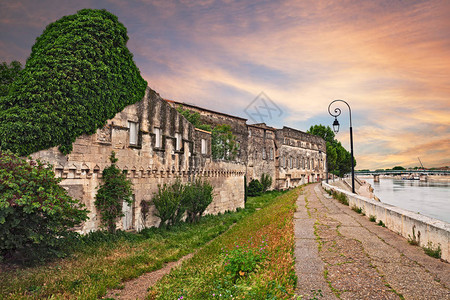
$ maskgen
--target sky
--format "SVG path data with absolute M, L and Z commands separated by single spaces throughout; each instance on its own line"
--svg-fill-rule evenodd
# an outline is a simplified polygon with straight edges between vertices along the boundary
M 217 0 L 180 1 L 58 0 L 1 0 L 0 5 L 0 60 L 8 62 L 17 60 L 25 64 L 35 40 L 48 24 L 84 8 L 106 9 L 117 16 L 128 30 L 128 47 L 133 54 L 135 62 L 149 86 L 164 98 L 192 104 L 246 118 L 249 123 L 262 122 L 278 128 L 286 126 L 306 131 L 313 125 L 320 124 L 332 126 L 334 119 L 328 112 L 329 104 L 336 99 L 346 100 L 351 109 L 356 169 L 390 168 L 398 165 L 406 167 L 419 166 L 418 156 L 426 167 L 450 166 L 450 1 L 380 0 L 375 1 L 351 0 L 304 0 L 259 1 Z M 336 137 L 349 150 L 349 110 L 343 102 L 336 102 L 331 112 L 337 107 L 342 110 L 338 119 L 341 125 Z

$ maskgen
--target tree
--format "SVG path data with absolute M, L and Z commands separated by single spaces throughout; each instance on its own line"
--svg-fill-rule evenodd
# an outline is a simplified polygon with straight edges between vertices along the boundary
M 16 61 L 12 61 L 9 65 L 5 62 L 0 63 L 0 97 L 3 97 L 8 95 L 9 90 L 10 86 L 14 81 L 17 77 L 19 73 L 22 69 L 22 66 L 20 62 Z
M 103 226 L 107 228 L 110 233 L 115 233 L 116 229 L 116 224 L 119 218 L 123 216 L 122 208 L 124 202 L 131 204 L 133 203 L 132 194 L 131 181 L 126 178 L 126 173 L 120 170 L 116 165 L 117 159 L 113 150 L 110 157 L 111 165 L 103 170 L 103 180 L 104 182 L 100 187 L 95 197 L 96 199 L 94 203 L 101 217 L 101 222 Z
M 183 109 L 183 106 L 179 105 L 181 106 L 177 106 L 176 110 L 182 115 L 191 123 L 197 128 L 208 131 L 211 131 L 211 126 L 207 124 L 203 124 L 201 121 L 201 116 L 198 112 L 194 112 L 187 109 Z
M 406 170 L 404 167 L 400 166 L 396 166 L 391 170 Z
M 51 166 L 47 166 L 39 161 L 32 161 L 28 162 L 9 151 L 0 150 L 0 252 L 1 256 L 17 260 L 32 260 L 44 257 L 48 255 L 62 254 L 61 247 L 65 237 L 72 233 L 71 229 L 86 220 L 88 212 L 79 201 L 70 197 L 64 188 L 57 184 L 62 180 L 55 177 Z
M 248 197 L 249 196 L 260 196 L 263 191 L 263 186 L 258 179 L 253 179 L 249 184 L 247 190 Z
M 236 141 L 236 136 L 232 133 L 230 125 L 221 124 L 223 125 L 218 125 L 212 130 L 211 141 L 211 145 L 212 157 L 215 159 L 219 159 L 232 160 L 236 158 L 237 153 L 238 149 L 238 145 Z
M 66 16 L 48 25 L 42 35 L 38 37 L 24 68 L 10 86 L 8 95 L 0 99 L 0 139 L 2 148 L 11 150 L 21 155 L 27 155 L 34 152 L 56 146 L 65 154 L 70 154 L 74 140 L 82 134 L 92 134 L 127 106 L 142 100 L 147 84 L 140 74 L 126 45 L 128 38 L 126 28 L 119 22 L 117 17 L 105 10 L 83 9 L 73 15 Z
M 335 134 L 329 126 L 319 125 L 311 126 L 307 133 L 315 135 L 321 137 L 326 141 L 327 157 L 327 167 L 330 172 L 336 175 L 343 176 L 351 171 L 351 153 L 346 150 L 341 144 L 340 142 L 335 139 Z M 354 160 L 354 166 L 356 166 L 356 160 Z
M 265 192 L 271 187 L 272 183 L 272 178 L 269 174 L 263 173 L 261 176 L 261 178 L 260 183 L 261 183 L 263 188 L 263 192 Z
M 198 222 L 200 218 L 206 209 L 211 203 L 213 199 L 213 193 L 214 187 L 207 181 L 202 181 L 201 178 L 197 178 L 192 182 L 185 186 L 185 192 L 183 196 L 183 203 L 185 204 L 187 215 L 187 221 L 191 223 Z

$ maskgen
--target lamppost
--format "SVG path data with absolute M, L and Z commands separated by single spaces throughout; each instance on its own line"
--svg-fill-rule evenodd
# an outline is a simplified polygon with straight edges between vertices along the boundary
M 338 99 L 333 101 L 329 104 L 328 111 L 331 116 L 335 117 L 335 119 L 333 123 L 333 131 L 336 133 L 340 132 L 339 131 L 339 127 L 340 125 L 337 119 L 337 118 L 341 113 L 341 109 L 339 108 L 335 108 L 334 111 L 334 115 L 330 110 L 330 108 L 333 103 L 338 102 L 342 102 L 346 104 L 349 110 L 350 124 L 350 135 L 351 155 L 351 160 L 352 180 L 352 193 L 355 193 L 354 166 L 353 144 L 353 142 L 352 123 L 351 116 L 351 109 L 349 105 L 346 101 Z

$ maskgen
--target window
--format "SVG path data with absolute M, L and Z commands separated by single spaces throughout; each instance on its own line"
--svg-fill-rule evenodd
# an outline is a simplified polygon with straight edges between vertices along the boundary
M 310 169 L 310 161 L 308 157 L 307 160 L 307 169 Z
M 250 129 L 249 131 L 249 137 L 253 136 L 252 135 L 252 131 Z
M 137 145 L 138 143 L 138 138 L 139 124 L 136 122 L 134 122 L 128 121 L 129 135 L 129 144 L 132 145 Z
M 292 157 L 289 157 L 289 168 L 292 168 L 293 164 L 292 159 Z
M 311 169 L 314 169 L 314 159 L 311 159 Z
M 159 128 L 155 128 L 154 127 L 153 132 L 155 136 L 155 143 L 154 147 L 159 148 L 161 147 L 161 129 Z
M 177 151 L 181 150 L 182 144 L 182 137 L 181 133 L 175 133 L 176 142 L 175 149 Z
M 270 148 L 269 152 L 270 150 L 269 156 L 270 154 L 270 160 L 273 160 L 274 156 L 273 158 L 273 148 Z
M 265 161 L 266 157 L 266 152 L 265 148 L 263 148 L 262 153 L 262 159 L 264 159 Z
M 205 139 L 201 139 L 201 154 L 207 154 L 207 144 Z

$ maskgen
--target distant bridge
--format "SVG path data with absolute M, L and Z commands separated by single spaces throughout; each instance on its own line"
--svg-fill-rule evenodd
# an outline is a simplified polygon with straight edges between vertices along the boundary
M 411 175 L 415 174 L 420 175 L 450 175 L 450 170 L 426 170 L 420 169 L 418 170 L 388 170 L 366 171 L 355 171 L 356 176 L 357 175 Z

